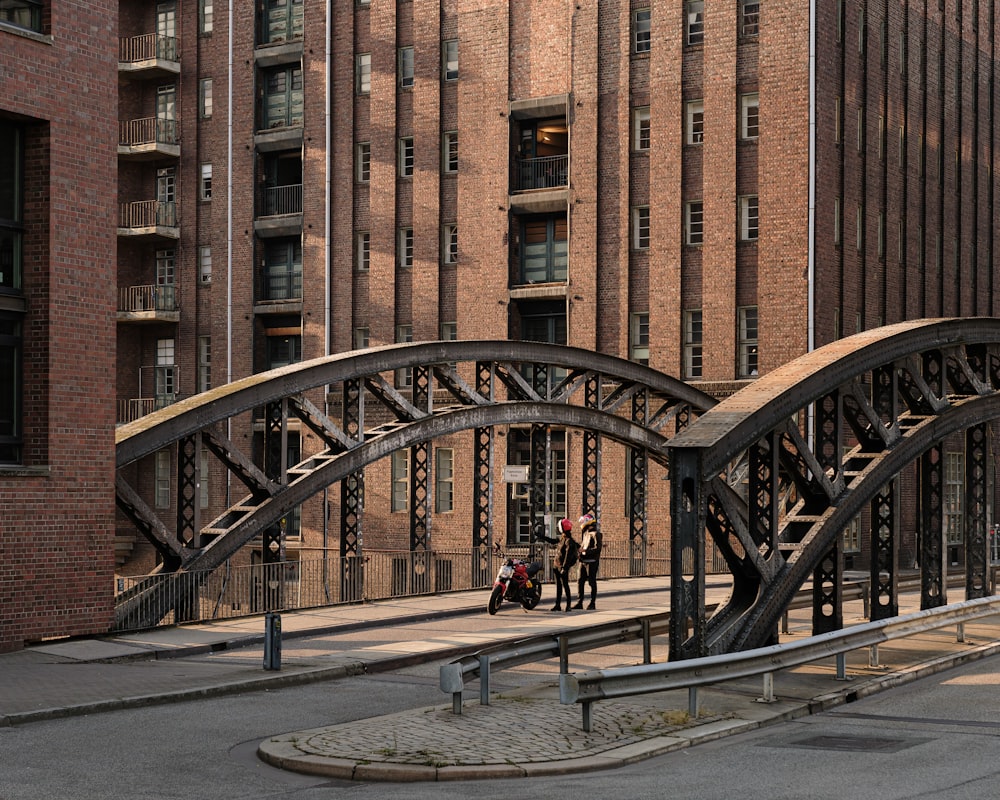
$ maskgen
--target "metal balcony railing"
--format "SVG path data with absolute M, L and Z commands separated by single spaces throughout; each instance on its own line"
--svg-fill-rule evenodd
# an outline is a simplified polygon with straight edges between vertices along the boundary
M 128 229 L 158 227 L 177 227 L 176 203 L 172 201 L 165 202 L 157 201 L 137 201 L 120 205 L 119 210 L 119 227 Z
M 140 286 L 123 287 L 119 289 L 118 311 L 123 312 L 166 311 L 171 312 L 177 310 L 176 297 L 176 287 L 172 285 L 142 285 Z
M 302 213 L 303 207 L 303 184 L 293 184 L 294 185 L 272 186 L 263 187 L 259 194 L 259 216 L 266 217 Z
M 134 63 L 153 60 L 178 61 L 177 37 L 154 34 L 143 34 L 138 36 L 128 37 L 120 37 L 119 42 L 119 63 Z
M 157 410 L 168 406 L 176 402 L 177 398 L 176 394 L 167 394 L 151 397 L 118 399 L 117 404 L 117 424 L 123 424 L 134 421 Z
M 513 191 L 523 191 L 547 188 L 555 188 L 568 186 L 568 177 L 569 155 L 563 155 L 532 158 L 515 158 L 512 171 L 513 177 Z
M 158 144 L 177 145 L 177 120 L 152 117 L 146 118 L 124 121 L 119 122 L 119 145 L 134 147 L 143 145 Z

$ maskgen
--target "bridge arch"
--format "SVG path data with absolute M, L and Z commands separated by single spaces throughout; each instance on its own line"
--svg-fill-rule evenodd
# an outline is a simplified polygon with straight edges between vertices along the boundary
M 779 619 L 796 591 L 812 576 L 814 596 L 813 627 L 817 632 L 841 627 L 840 589 L 842 577 L 841 533 L 860 512 L 870 507 L 872 520 L 871 584 L 873 617 L 894 616 L 899 536 L 899 476 L 918 463 L 922 607 L 946 603 L 941 484 L 941 443 L 949 436 L 965 431 L 967 597 L 988 594 L 987 514 L 989 435 L 986 426 L 1000 411 L 1000 319 L 919 320 L 868 331 L 830 344 L 785 365 L 713 408 L 670 442 L 672 517 L 672 659 L 762 646 L 775 638 Z M 706 535 L 723 551 L 734 578 L 734 591 L 726 604 L 710 617 L 705 613 L 703 557 Z M 747 468 L 745 503 L 721 476 L 741 457 Z

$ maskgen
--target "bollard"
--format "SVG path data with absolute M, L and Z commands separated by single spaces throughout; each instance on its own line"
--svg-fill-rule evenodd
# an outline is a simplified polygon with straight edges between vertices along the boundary
M 281 619 L 280 614 L 270 612 L 265 615 L 265 632 L 263 669 L 268 670 L 281 670 Z

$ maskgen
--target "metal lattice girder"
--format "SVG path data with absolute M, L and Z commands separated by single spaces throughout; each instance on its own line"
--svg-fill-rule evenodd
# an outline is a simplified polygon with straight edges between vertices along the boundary
M 548 501 L 547 490 L 549 483 L 549 469 L 550 427 L 545 425 L 532 425 L 530 435 L 530 456 L 531 470 L 529 484 L 529 523 L 532 533 L 532 559 L 536 558 L 535 543 L 543 536 L 547 536 L 551 533 L 545 530 L 545 525 Z
M 645 574 L 647 546 L 646 492 L 648 480 L 648 453 L 638 448 L 629 448 L 628 455 L 630 459 L 629 481 L 629 575 Z M 638 425 L 645 426 L 647 422 L 648 398 L 645 391 L 636 391 L 631 394 L 632 398 L 632 421 Z
M 824 556 L 820 558 L 813 572 L 812 593 L 813 597 L 812 620 L 812 631 L 814 635 L 841 629 L 843 625 L 843 566 L 842 539 L 838 538 Z
M 696 657 L 704 654 L 706 650 L 705 570 L 704 566 L 706 517 L 708 502 L 706 485 L 701 478 L 704 471 L 702 460 L 703 452 L 693 448 L 673 452 L 671 459 L 671 505 L 672 533 L 671 539 L 670 630 L 670 660 Z
M 176 497 L 177 519 L 177 539 L 184 547 L 197 548 L 201 547 L 200 504 L 200 468 L 201 436 L 199 432 L 179 440 L 177 448 L 177 493 Z
M 489 580 L 492 569 L 493 519 L 493 491 L 494 429 L 490 427 L 475 428 L 473 487 L 472 568 L 474 585 L 484 584 Z M 484 403 L 493 401 L 493 365 L 489 362 L 476 362 L 476 385 L 473 395 Z
M 965 520 L 966 542 L 966 600 L 988 596 L 991 592 L 988 572 L 989 568 L 987 503 L 988 491 L 988 431 L 986 425 L 976 425 L 966 430 L 966 467 Z
M 362 556 L 362 536 L 364 495 L 364 471 L 357 471 L 342 478 L 340 483 L 341 499 L 340 556 L 344 558 Z M 364 395 L 361 381 L 357 377 L 343 381 L 342 428 L 349 441 L 359 444 L 364 441 Z M 359 569 L 354 569 L 352 578 L 357 582 Z
M 890 481 L 876 494 L 871 503 L 871 539 L 870 584 L 871 589 L 870 616 L 872 620 L 886 619 L 898 615 L 897 578 L 897 556 L 898 550 L 896 540 L 899 518 L 897 481 Z
M 920 464 L 921 512 L 921 524 L 919 533 L 920 545 L 921 588 L 921 609 L 927 609 L 947 604 L 947 584 L 946 549 L 944 545 L 943 508 L 943 448 L 938 441 L 923 453 Z
M 587 430 L 583 433 L 582 505 L 582 513 L 592 513 L 600 523 L 601 450 L 600 438 L 595 432 Z M 584 402 L 587 408 L 599 410 L 603 409 L 600 375 L 590 374 L 586 382 Z

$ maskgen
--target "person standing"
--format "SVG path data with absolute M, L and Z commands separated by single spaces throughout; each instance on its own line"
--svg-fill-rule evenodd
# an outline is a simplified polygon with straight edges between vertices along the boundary
M 596 608 L 597 584 L 597 577 L 603 541 L 603 537 L 593 514 L 587 513 L 580 518 L 579 523 L 582 538 L 579 554 L 580 567 L 578 583 L 578 600 L 574 608 L 579 609 L 583 607 L 585 584 L 589 584 L 590 590 L 590 601 L 587 608 L 592 610 Z
M 577 561 L 579 549 L 579 544 L 572 538 L 572 523 L 567 517 L 559 521 L 560 539 L 553 539 L 542 534 L 540 538 L 551 544 L 556 544 L 557 548 L 553 566 L 553 572 L 556 583 L 556 601 L 552 611 L 562 611 L 562 596 L 565 591 L 566 601 L 565 611 L 570 612 L 572 605 L 571 593 L 569 581 L 569 570 Z

